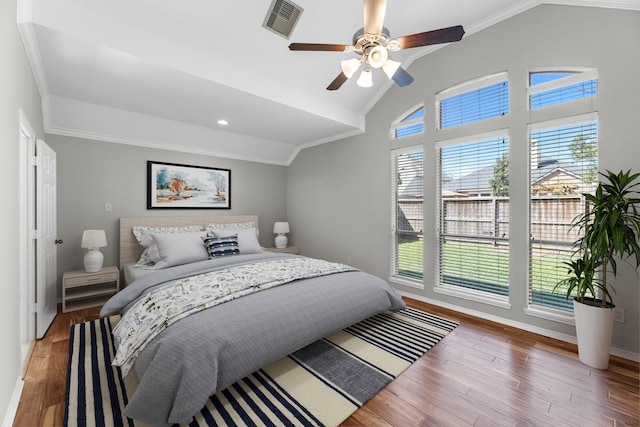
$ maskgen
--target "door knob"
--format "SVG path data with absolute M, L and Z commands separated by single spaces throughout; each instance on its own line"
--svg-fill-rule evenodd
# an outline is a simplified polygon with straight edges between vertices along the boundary
M 54 243 L 57 244 L 55 245 L 62 244 L 63 242 L 63 240 L 61 239 L 56 239 Z

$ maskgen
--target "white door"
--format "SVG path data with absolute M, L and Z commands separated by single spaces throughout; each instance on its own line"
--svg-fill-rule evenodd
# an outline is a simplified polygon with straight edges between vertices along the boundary
M 36 278 L 36 338 L 42 338 L 53 320 L 57 312 L 57 258 L 56 241 L 57 237 L 56 192 L 56 154 L 43 140 L 37 140 L 36 149 L 36 191 L 37 195 L 36 210 Z

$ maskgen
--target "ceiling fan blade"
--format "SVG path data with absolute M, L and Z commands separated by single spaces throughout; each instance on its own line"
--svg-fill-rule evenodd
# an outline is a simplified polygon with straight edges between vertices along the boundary
M 364 0 L 364 33 L 378 35 L 382 33 L 383 23 L 385 15 L 387 0 Z
M 461 39 L 465 32 L 462 25 L 449 27 L 400 37 L 397 38 L 400 49 L 405 49 L 417 47 L 458 41 Z
M 401 67 L 398 67 L 398 68 L 394 74 L 393 73 L 392 79 L 398 86 L 402 87 L 406 86 L 410 84 L 414 81 L 413 77 L 405 70 Z
M 331 91 L 339 89 L 348 79 L 348 78 L 342 71 L 329 85 L 326 89 Z
M 347 45 L 341 44 L 332 44 L 310 43 L 291 43 L 288 48 L 292 51 L 336 51 L 341 52 L 346 49 Z

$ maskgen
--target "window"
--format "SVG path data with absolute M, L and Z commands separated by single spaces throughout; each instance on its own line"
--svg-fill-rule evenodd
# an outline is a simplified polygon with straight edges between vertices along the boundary
M 506 115 L 509 113 L 509 94 L 507 73 L 500 73 L 495 75 L 485 77 L 481 79 L 468 82 L 441 92 L 436 95 L 437 128 L 442 129 Z
M 397 122 L 391 125 L 390 134 L 391 139 L 397 139 L 404 138 L 408 136 L 420 134 L 424 133 L 424 107 L 421 106 Z
M 573 251 L 572 244 L 579 236 L 580 230 L 570 228 L 571 221 L 578 214 L 585 211 L 585 200 L 581 193 L 592 193 L 597 185 L 598 126 L 596 113 L 588 115 L 531 125 L 529 130 L 530 176 L 530 237 L 529 304 L 547 309 L 567 311 L 572 311 L 572 301 L 565 298 L 566 289 L 553 290 L 557 282 L 567 276 L 563 262 L 570 260 Z
M 458 292 L 469 291 L 478 296 L 508 302 L 509 286 L 509 141 L 505 131 L 497 131 L 490 134 L 478 135 L 460 140 L 438 143 L 439 161 L 439 196 L 438 256 L 439 262 L 438 287 L 454 289 Z
M 410 147 L 412 148 L 393 150 L 391 154 L 392 222 L 392 267 L 391 276 L 405 285 L 422 287 L 423 269 L 423 190 L 424 180 L 423 171 L 424 157 L 422 147 Z
M 589 71 L 571 72 L 547 71 L 530 73 L 529 78 L 528 96 L 530 109 L 535 109 L 580 99 L 585 98 L 592 97 L 597 95 L 597 70 L 587 70 Z

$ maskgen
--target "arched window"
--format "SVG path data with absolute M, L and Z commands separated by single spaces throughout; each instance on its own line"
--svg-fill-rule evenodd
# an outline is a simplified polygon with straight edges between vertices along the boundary
M 529 106 L 531 110 L 585 98 L 593 97 L 597 95 L 598 84 L 598 74 L 596 69 L 587 69 L 576 71 L 550 71 L 546 70 L 538 71 L 533 71 L 529 73 L 529 84 L 527 89 Z
M 390 126 L 390 135 L 391 139 L 398 139 L 410 136 L 424 133 L 424 107 L 422 106 L 411 108 L 410 112 L 404 115 Z
M 503 72 L 472 80 L 444 90 L 436 95 L 436 129 L 443 129 L 508 115 L 509 111 L 509 83 L 507 73 Z

